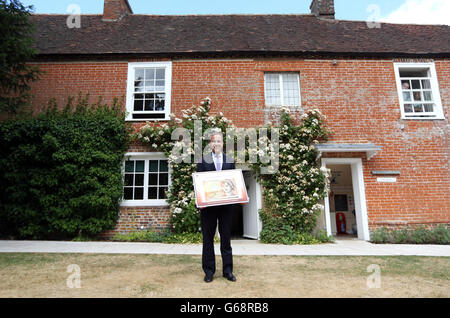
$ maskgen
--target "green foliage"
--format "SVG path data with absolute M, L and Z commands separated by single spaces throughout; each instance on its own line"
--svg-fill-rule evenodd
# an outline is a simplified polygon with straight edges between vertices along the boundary
M 231 127 L 231 122 L 220 113 L 213 116 L 209 115 L 210 105 L 210 99 L 206 98 L 199 107 L 193 106 L 187 110 L 183 110 L 183 119 L 177 118 L 172 113 L 169 123 L 161 125 L 153 123 L 147 123 L 133 137 L 143 142 L 149 144 L 150 148 L 154 150 L 163 151 L 168 158 L 169 163 L 171 170 L 171 184 L 169 189 L 167 201 L 170 203 L 171 215 L 171 227 L 174 233 L 199 233 L 201 224 L 200 219 L 200 211 L 195 207 L 195 202 L 192 175 L 196 170 L 197 165 L 194 161 L 194 152 L 192 140 L 172 140 L 172 133 L 176 134 L 176 128 L 182 128 L 193 134 L 195 120 L 201 123 L 202 130 L 205 131 L 212 128 L 219 129 L 223 132 L 224 136 L 227 128 Z M 208 143 L 208 139 L 202 139 L 202 149 L 207 149 Z M 181 150 L 185 148 L 186 151 Z
M 164 231 L 158 232 L 150 230 L 151 231 L 136 231 L 125 234 L 122 234 L 118 233 L 114 236 L 113 240 L 115 241 L 128 242 L 156 242 L 160 243 L 164 242 L 165 238 L 171 234 L 167 231 Z
M 137 231 L 126 234 L 116 234 L 113 239 L 114 241 L 129 242 L 153 242 L 173 244 L 197 244 L 202 243 L 202 235 L 200 232 L 190 233 L 173 233 L 168 230 L 159 232 L 150 230 L 148 231 Z M 217 243 L 219 240 L 217 236 L 216 235 L 215 240 Z
M 397 230 L 392 230 L 390 231 L 385 227 L 377 229 L 371 232 L 371 243 L 382 243 L 405 244 L 450 244 L 450 230 L 447 226 L 443 225 L 439 225 L 432 229 L 428 229 L 424 227 L 419 227 L 414 229 L 408 228 Z
M 40 73 L 37 66 L 26 64 L 37 54 L 37 50 L 33 48 L 33 26 L 29 19 L 32 6 L 25 7 L 17 0 L 0 0 L 0 106 L 0 111 L 14 114 L 20 112 L 24 106 L 28 103 L 30 96 L 30 83 L 38 78 Z
M 334 242 L 333 236 L 328 236 L 324 231 L 318 231 L 315 235 L 311 232 L 297 230 L 286 223 L 286 221 L 281 217 L 268 214 L 264 210 L 260 210 L 260 215 L 263 225 L 260 235 L 261 241 L 265 243 L 280 244 L 290 245 L 293 244 L 306 244 L 329 243 Z
M 390 242 L 390 235 L 387 229 L 388 228 L 383 227 L 383 228 L 376 229 L 373 231 L 372 231 L 370 236 L 371 238 L 371 242 L 376 243 L 386 243 Z
M 268 243 L 281 243 L 286 244 L 312 242 L 314 240 L 309 240 L 316 226 L 317 217 L 324 208 L 319 202 L 327 195 L 328 181 L 328 170 L 318 168 L 317 155 L 314 145 L 320 139 L 324 139 L 329 132 L 323 127 L 324 118 L 318 110 L 312 110 L 303 115 L 299 122 L 289 114 L 288 109 L 281 109 L 280 123 L 276 126 L 269 127 L 272 135 L 273 128 L 278 128 L 279 138 L 278 145 L 270 145 L 279 147 L 279 166 L 274 173 L 258 174 L 258 178 L 263 188 L 264 204 L 260 214 L 263 225 L 261 236 L 261 241 Z M 258 162 L 251 165 L 256 172 L 262 167 L 267 167 L 269 171 L 273 169 L 270 164 Z
M 94 235 L 104 230 L 113 228 L 118 217 L 119 206 L 122 195 L 122 179 L 121 164 L 128 145 L 129 128 L 125 126 L 125 115 L 121 110 L 121 104 L 115 100 L 112 106 L 102 104 L 101 97 L 97 103 L 89 105 L 88 95 L 84 98 L 80 95 L 75 106 L 71 97 L 63 111 L 58 111 L 55 103 L 51 102 L 47 110 L 35 117 L 26 117 L 19 119 L 11 119 L 0 123 L 0 174 L 2 182 L 0 186 L 0 233 L 4 236 L 11 236 L 21 238 L 70 238 L 80 234 Z

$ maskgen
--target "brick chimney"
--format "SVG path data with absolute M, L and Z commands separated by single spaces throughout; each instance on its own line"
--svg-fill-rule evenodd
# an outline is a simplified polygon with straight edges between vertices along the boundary
M 128 0 L 104 0 L 103 22 L 104 21 L 117 21 L 124 17 L 124 16 L 129 14 L 133 14 L 131 7 L 128 2 Z
M 312 14 L 319 18 L 331 19 L 335 19 L 334 0 L 312 0 L 312 2 L 310 6 L 311 11 L 311 15 Z

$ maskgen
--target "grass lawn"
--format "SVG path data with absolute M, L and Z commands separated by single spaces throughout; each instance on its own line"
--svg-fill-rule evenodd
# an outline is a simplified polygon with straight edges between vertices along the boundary
M 194 297 L 360 297 L 450 297 L 450 257 L 359 257 L 309 256 L 234 256 L 234 265 L 237 282 L 233 283 L 221 277 L 221 260 L 219 255 L 216 259 L 218 267 L 214 281 L 208 284 L 203 282 L 203 273 L 201 267 L 201 256 L 185 255 L 148 255 L 88 254 L 2 253 L 0 257 L 0 297 Z M 67 281 L 73 282 L 74 272 L 67 271 L 70 264 L 75 264 L 80 271 L 80 288 L 68 288 Z M 380 275 L 373 280 L 375 273 L 366 271 L 371 264 L 378 266 Z M 366 283 L 380 282 L 379 289 Z

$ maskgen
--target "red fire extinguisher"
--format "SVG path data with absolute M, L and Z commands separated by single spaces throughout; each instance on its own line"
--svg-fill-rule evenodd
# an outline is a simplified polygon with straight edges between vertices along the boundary
M 342 234 L 346 233 L 346 223 L 345 214 L 342 212 L 337 212 L 336 215 L 336 225 L 338 234 Z

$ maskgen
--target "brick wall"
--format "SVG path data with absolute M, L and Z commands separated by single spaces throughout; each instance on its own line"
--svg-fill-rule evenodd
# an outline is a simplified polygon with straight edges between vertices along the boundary
M 216 113 L 221 111 L 239 127 L 251 127 L 262 125 L 266 114 L 264 104 L 264 71 L 300 71 L 302 107 L 306 109 L 319 108 L 327 117 L 327 125 L 334 133 L 328 141 L 334 143 L 373 143 L 383 148 L 368 162 L 363 154 L 344 154 L 363 158 L 364 176 L 370 229 L 387 224 L 422 224 L 450 222 L 450 197 L 448 193 L 450 185 L 449 161 L 450 157 L 449 142 L 450 60 L 435 60 L 445 120 L 400 120 L 400 110 L 392 59 L 339 59 L 337 65 L 326 59 L 263 59 L 174 60 L 172 66 L 172 110 L 177 116 L 181 116 L 181 110 L 199 103 L 202 98 L 209 96 L 212 100 L 211 112 Z M 54 97 L 63 105 L 69 93 L 75 95 L 80 91 L 91 93 L 92 99 L 101 94 L 107 102 L 115 96 L 126 96 L 127 62 L 56 63 L 40 64 L 46 72 L 41 81 L 34 84 L 34 107 L 38 110 L 50 97 Z M 371 170 L 400 170 L 396 183 L 378 183 L 375 176 L 371 174 Z M 145 145 L 134 145 L 134 151 L 146 151 Z M 158 214 L 151 208 L 146 209 L 148 215 Z M 343 154 L 328 154 L 326 156 L 343 156 Z M 120 223 L 127 218 L 121 217 Z M 150 220 L 150 216 L 142 218 Z

